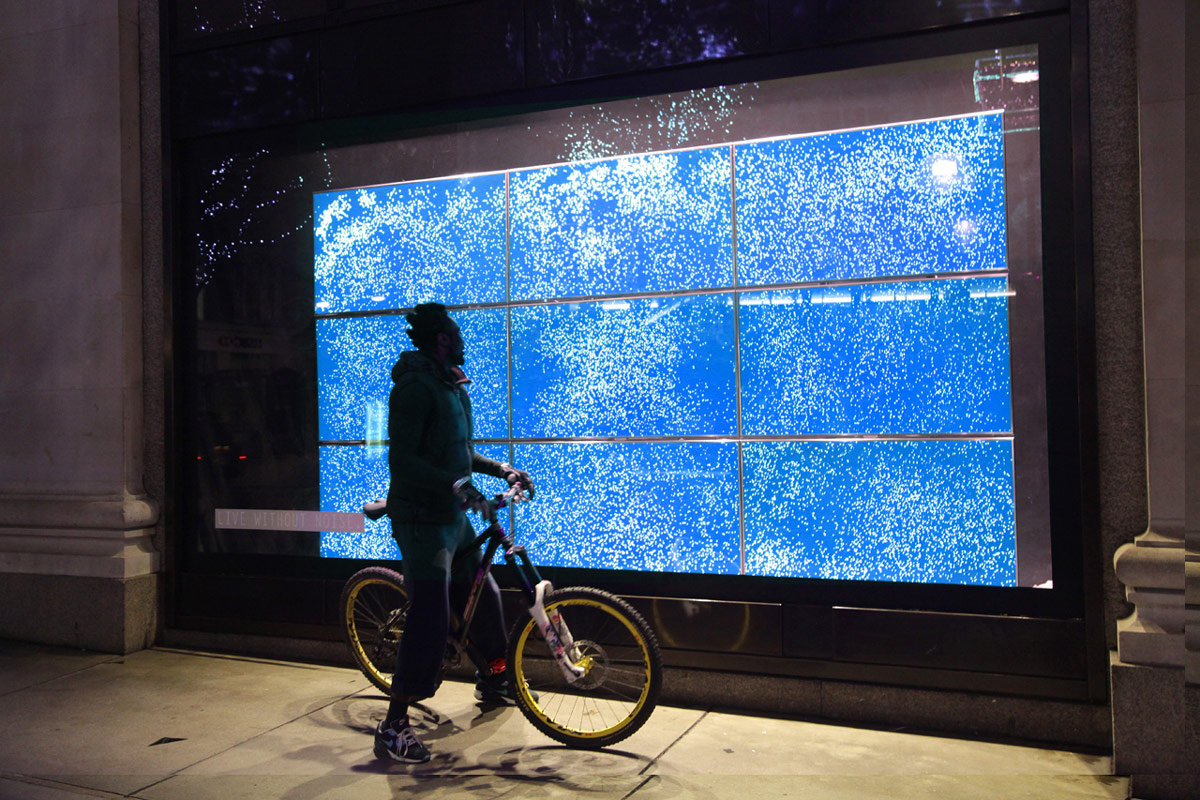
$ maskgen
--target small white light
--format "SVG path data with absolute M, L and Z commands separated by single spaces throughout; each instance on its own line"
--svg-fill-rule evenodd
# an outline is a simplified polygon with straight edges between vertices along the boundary
M 958 178 L 959 171 L 958 164 L 956 160 L 948 158 L 940 158 L 932 162 L 931 170 L 934 180 L 940 183 L 948 183 Z
M 1039 80 L 1039 70 L 1026 70 L 1008 75 L 1009 80 L 1015 83 L 1022 84 L 1034 82 Z

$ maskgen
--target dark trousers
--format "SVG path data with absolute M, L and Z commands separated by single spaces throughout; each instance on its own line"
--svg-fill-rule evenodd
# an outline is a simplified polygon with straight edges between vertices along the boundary
M 407 697 L 414 700 L 432 696 L 437 687 L 449 632 L 452 606 L 456 614 L 461 613 L 482 560 L 479 549 L 472 546 L 475 535 L 464 514 L 460 514 L 455 522 L 446 524 L 418 523 L 392 521 L 393 534 L 401 551 L 406 588 L 411 602 L 399 648 L 392 688 L 393 697 Z M 505 655 L 506 637 L 498 587 L 490 575 L 480 588 L 477 611 L 469 633 L 470 640 L 487 662 Z

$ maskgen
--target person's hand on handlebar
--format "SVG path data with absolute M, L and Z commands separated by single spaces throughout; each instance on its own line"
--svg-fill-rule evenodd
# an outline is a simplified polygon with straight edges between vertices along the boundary
M 515 485 L 519 483 L 528 495 L 528 499 L 532 499 L 534 492 L 534 484 L 532 479 L 528 472 L 504 463 L 501 466 L 504 471 L 504 477 L 508 484 Z
M 494 509 L 488 500 L 474 485 L 469 477 L 464 477 L 456 481 L 453 486 L 453 490 L 463 509 L 475 511 L 482 519 L 491 522 L 494 518 Z

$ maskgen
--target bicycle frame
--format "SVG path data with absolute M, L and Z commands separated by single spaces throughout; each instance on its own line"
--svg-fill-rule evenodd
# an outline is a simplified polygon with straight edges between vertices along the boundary
M 487 542 L 482 560 L 469 592 L 461 621 L 455 620 L 458 630 L 452 631 L 451 642 L 457 651 L 466 653 L 482 672 L 490 670 L 490 665 L 485 665 L 481 656 L 470 644 L 468 634 L 478 606 L 479 592 L 490 573 L 497 552 L 502 545 L 504 560 L 516 573 L 530 611 L 546 639 L 548 647 L 569 682 L 573 682 L 583 675 L 583 670 L 574 664 L 570 653 L 574 644 L 569 631 L 557 611 L 548 615 L 543 609 L 543 595 L 552 588 L 549 581 L 544 580 L 522 545 L 516 544 L 511 535 L 506 533 L 494 513 L 507 506 L 518 490 L 514 489 L 502 495 L 497 495 L 491 503 L 493 510 L 493 519 L 487 528 L 474 539 L 469 552 L 476 552 L 482 543 Z

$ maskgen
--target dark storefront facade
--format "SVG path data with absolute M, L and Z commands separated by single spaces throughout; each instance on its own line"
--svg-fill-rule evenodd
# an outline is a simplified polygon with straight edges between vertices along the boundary
M 821 683 L 993 697 L 1007 709 L 1044 707 L 1072 719 L 1045 737 L 1096 743 L 1087 722 L 1107 714 L 1107 651 L 1099 533 L 1086 6 L 1061 0 L 930 3 L 681 2 L 645 4 L 324 0 L 247 4 L 177 1 L 163 20 L 171 359 L 166 626 L 178 642 L 211 633 L 335 643 L 340 586 L 356 568 L 397 557 L 385 528 L 338 534 L 295 514 L 234 515 L 246 511 L 345 514 L 386 491 L 386 375 L 405 341 L 402 310 L 433 299 L 450 305 L 466 335 L 480 451 L 531 469 L 542 496 L 510 521 L 555 585 L 589 583 L 626 596 L 653 624 L 680 681 L 674 697 L 699 700 L 714 678 Z M 771 695 L 731 704 L 815 711 Z

